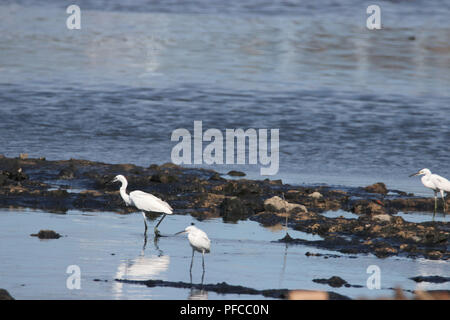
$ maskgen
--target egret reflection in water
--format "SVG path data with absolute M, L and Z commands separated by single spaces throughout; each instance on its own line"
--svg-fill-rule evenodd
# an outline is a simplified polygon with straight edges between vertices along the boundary
M 116 279 L 141 280 L 145 280 L 157 278 L 164 278 L 163 274 L 168 270 L 170 263 L 170 256 L 166 255 L 157 255 L 153 254 L 149 256 L 145 256 L 143 251 L 137 258 L 124 261 L 118 267 L 115 276 Z M 117 294 L 121 296 L 123 288 L 123 283 L 115 282 L 113 287 L 113 291 Z

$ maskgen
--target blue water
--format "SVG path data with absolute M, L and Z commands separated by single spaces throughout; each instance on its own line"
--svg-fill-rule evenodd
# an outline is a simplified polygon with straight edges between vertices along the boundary
M 80 6 L 82 14 L 81 30 L 67 30 L 65 4 L 55 0 L 39 1 L 2 1 L 0 8 L 0 153 L 11 157 L 22 153 L 52 159 L 82 158 L 101 161 L 145 165 L 171 161 L 171 151 L 176 142 L 170 141 L 171 132 L 179 127 L 193 131 L 194 120 L 202 120 L 204 129 L 280 128 L 280 170 L 275 177 L 290 183 L 321 183 L 360 186 L 383 180 L 390 187 L 427 195 L 419 180 L 406 177 L 424 166 L 449 178 L 448 159 L 450 88 L 450 5 L 448 1 L 380 1 L 383 30 L 373 31 L 366 30 L 366 9 L 370 2 L 325 0 L 307 4 L 297 1 L 118 1 L 72 1 Z M 213 165 L 213 169 L 223 173 L 233 169 L 245 171 L 251 178 L 260 179 L 260 166 L 251 165 L 235 166 Z

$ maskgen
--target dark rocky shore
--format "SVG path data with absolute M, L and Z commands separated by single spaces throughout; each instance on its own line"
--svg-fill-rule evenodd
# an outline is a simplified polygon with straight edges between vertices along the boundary
M 267 225 L 284 224 L 288 215 L 289 226 L 297 230 L 322 236 L 323 240 L 311 241 L 287 237 L 278 241 L 334 250 L 345 254 L 372 253 L 381 258 L 395 255 L 446 260 L 450 257 L 449 249 L 450 224 L 446 222 L 428 222 L 418 223 L 408 222 L 396 215 L 397 212 L 426 211 L 433 212 L 435 199 L 418 197 L 396 190 L 387 190 L 382 182 L 369 187 L 337 189 L 329 186 L 312 187 L 283 184 L 280 180 L 268 180 L 226 179 L 216 172 L 211 170 L 184 168 L 173 164 L 151 165 L 147 168 L 128 164 L 108 164 L 83 160 L 47 161 L 43 159 L 28 159 L 25 155 L 18 158 L 8 158 L 0 155 L 0 208 L 33 208 L 63 214 L 68 210 L 75 209 L 85 211 L 112 211 L 126 215 L 137 210 L 132 207 L 126 207 L 119 195 L 118 186 L 110 183 L 116 174 L 123 174 L 128 178 L 130 191 L 137 189 L 152 193 L 170 203 L 176 214 L 189 214 L 200 220 L 219 216 L 228 222 L 249 219 Z M 320 214 L 325 211 L 340 209 L 358 214 L 358 219 L 328 218 Z

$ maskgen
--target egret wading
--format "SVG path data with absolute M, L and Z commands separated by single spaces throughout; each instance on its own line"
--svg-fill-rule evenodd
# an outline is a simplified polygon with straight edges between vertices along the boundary
M 421 181 L 425 187 L 432 189 L 434 191 L 435 205 L 433 217 L 433 221 L 437 210 L 437 193 L 440 192 L 443 202 L 443 211 L 445 215 L 446 209 L 446 204 L 444 194 L 444 192 L 449 193 L 450 191 L 450 181 L 445 178 L 435 174 L 432 174 L 430 170 L 425 168 L 414 174 L 410 175 L 410 177 L 414 176 L 423 175 Z
M 177 235 L 183 233 L 187 233 L 189 242 L 192 248 L 192 255 L 190 267 L 190 272 L 192 271 L 193 261 L 195 251 L 202 253 L 202 260 L 203 272 L 205 271 L 204 258 L 204 254 L 210 252 L 211 241 L 210 240 L 205 232 L 193 225 L 184 228 L 186 229 L 175 234 Z
M 129 195 L 125 192 L 128 185 L 126 178 L 122 175 L 117 175 L 112 182 L 121 182 L 120 194 L 127 206 L 131 205 L 142 211 L 142 214 L 144 218 L 145 230 L 145 235 L 147 231 L 147 225 L 145 212 L 147 211 L 150 212 L 163 213 L 162 217 L 159 221 L 154 228 L 155 236 L 161 236 L 157 228 L 162 221 L 166 215 L 170 215 L 173 214 L 173 209 L 168 203 L 153 195 L 139 190 L 131 192 Z

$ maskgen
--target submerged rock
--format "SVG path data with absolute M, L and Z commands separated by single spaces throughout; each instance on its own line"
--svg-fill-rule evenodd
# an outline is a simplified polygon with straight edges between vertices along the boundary
M 34 236 L 39 238 L 40 239 L 58 239 L 62 236 L 60 234 L 55 232 L 56 231 L 50 230 L 41 230 L 36 234 L 31 234 L 31 236 Z
M 416 282 L 424 282 L 435 283 L 439 283 L 450 282 L 450 277 L 434 276 L 418 276 L 414 277 L 408 278 Z
M 244 172 L 232 170 L 228 172 L 227 175 L 237 177 L 247 176 L 246 175 Z
M 331 278 L 327 279 L 314 279 L 311 281 L 318 283 L 331 285 L 329 286 L 334 287 L 338 288 L 341 287 L 346 284 L 347 284 L 347 281 L 337 276 L 332 276 Z

